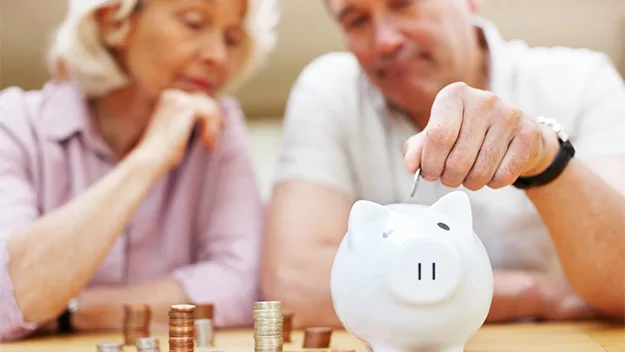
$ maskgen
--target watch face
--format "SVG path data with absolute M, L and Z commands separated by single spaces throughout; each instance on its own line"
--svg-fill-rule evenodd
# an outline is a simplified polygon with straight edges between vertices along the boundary
M 67 309 L 72 313 L 76 312 L 78 309 L 78 300 L 77 298 L 72 298 L 68 303 L 68 305 Z
M 550 127 L 557 135 L 562 141 L 568 141 L 568 135 L 564 130 L 561 124 L 554 119 L 552 118 L 548 118 L 543 116 L 539 116 L 537 119 L 537 123 L 542 124 L 544 124 Z

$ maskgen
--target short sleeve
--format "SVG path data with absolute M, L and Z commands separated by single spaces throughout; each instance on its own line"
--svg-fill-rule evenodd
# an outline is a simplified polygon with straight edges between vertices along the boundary
M 349 163 L 347 143 L 347 125 L 346 112 L 343 106 L 346 102 L 340 96 L 329 78 L 334 75 L 331 58 L 326 57 L 312 62 L 302 73 L 291 90 L 287 104 L 284 121 L 283 143 L 281 152 L 278 160 L 275 180 L 276 184 L 292 180 L 308 181 L 333 188 L 351 197 L 354 193 L 354 184 Z
M 603 55 L 601 63 L 590 77 L 584 92 L 581 111 L 576 128 L 576 135 L 573 141 L 576 151 L 576 158 L 586 161 L 606 156 L 625 156 L 625 82 L 608 57 Z

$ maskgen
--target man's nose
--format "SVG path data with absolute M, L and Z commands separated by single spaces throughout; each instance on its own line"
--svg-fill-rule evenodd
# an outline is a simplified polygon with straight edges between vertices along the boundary
M 380 19 L 376 21 L 375 30 L 375 47 L 376 51 L 380 56 L 389 57 L 393 57 L 398 53 L 405 43 L 405 39 L 402 33 L 398 30 L 397 26 L 387 19 Z

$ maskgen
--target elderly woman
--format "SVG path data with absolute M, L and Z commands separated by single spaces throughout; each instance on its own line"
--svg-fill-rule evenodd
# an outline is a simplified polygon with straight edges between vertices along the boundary
M 143 303 L 152 305 L 154 322 L 166 322 L 169 304 L 213 302 L 215 306 L 215 326 L 241 326 L 251 323 L 251 309 L 257 293 L 257 268 L 263 211 L 252 168 L 243 115 L 235 100 L 221 93 L 238 85 L 259 65 L 274 43 L 273 30 L 277 18 L 273 3 L 263 0 L 70 0 L 68 14 L 57 34 L 50 53 L 55 78 L 39 91 L 27 92 L 14 87 L 3 90 L 0 102 L 0 340 L 21 339 L 41 327 L 61 321 L 64 330 L 120 329 L 122 322 L 122 303 Z

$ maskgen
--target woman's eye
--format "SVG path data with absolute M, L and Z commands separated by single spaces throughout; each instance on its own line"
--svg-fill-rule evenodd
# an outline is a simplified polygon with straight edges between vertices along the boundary
M 201 29 L 204 24 L 204 18 L 201 14 L 195 13 L 187 13 L 182 16 L 182 20 L 185 25 L 190 28 L 195 29 Z

